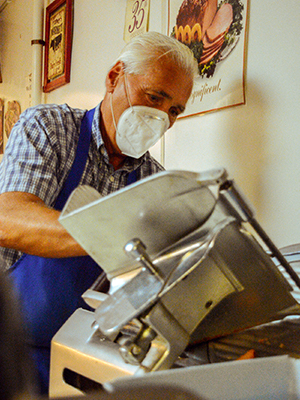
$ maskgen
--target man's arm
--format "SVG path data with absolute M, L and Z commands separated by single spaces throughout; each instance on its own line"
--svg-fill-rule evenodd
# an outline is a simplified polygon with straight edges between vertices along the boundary
M 18 250 L 25 253 L 44 257 L 52 257 L 54 258 L 86 255 L 86 253 L 80 246 L 68 233 L 58 221 L 60 212 L 46 206 L 44 202 L 38 197 L 32 194 L 20 192 L 8 192 L 0 195 L 0 246 Z

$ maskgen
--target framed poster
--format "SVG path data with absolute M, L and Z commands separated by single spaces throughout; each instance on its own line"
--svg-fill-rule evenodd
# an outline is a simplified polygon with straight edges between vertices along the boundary
M 245 104 L 245 53 L 247 10 L 247 0 L 168 0 L 168 34 L 187 45 L 193 52 L 198 64 L 198 73 L 193 90 L 185 111 L 181 118 L 237 105 Z
M 46 9 L 45 36 L 45 49 L 44 72 L 44 92 L 49 92 L 65 84 L 70 82 L 71 59 L 72 39 L 73 9 L 73 0 L 54 0 Z

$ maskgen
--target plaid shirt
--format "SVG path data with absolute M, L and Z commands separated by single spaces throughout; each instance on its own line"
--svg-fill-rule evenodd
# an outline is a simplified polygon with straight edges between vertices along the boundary
M 46 205 L 53 207 L 57 197 L 65 182 L 74 160 L 80 131 L 81 122 L 86 110 L 73 109 L 66 105 L 43 105 L 27 109 L 20 117 L 19 121 L 13 126 L 0 168 L 0 193 L 18 191 L 34 194 L 44 201 Z M 116 171 L 110 163 L 103 141 L 100 130 L 100 104 L 96 107 L 92 127 L 92 136 L 86 164 L 80 183 L 94 187 L 103 197 L 126 186 L 128 174 L 133 170 L 137 170 L 137 181 L 164 169 L 148 152 L 139 159 L 127 158 L 122 168 Z M 1 269 L 7 269 L 21 256 L 20 252 L 0 247 L 0 261 Z

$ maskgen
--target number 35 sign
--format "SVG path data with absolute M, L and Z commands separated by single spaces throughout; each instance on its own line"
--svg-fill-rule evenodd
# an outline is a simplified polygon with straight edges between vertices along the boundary
M 149 5 L 149 0 L 127 0 L 126 13 L 124 32 L 124 41 L 127 42 L 133 37 L 139 34 L 146 32 L 148 27 Z

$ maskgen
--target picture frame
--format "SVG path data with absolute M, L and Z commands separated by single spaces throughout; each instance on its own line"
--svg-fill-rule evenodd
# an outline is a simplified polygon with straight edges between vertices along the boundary
M 192 7 L 193 3 L 182 0 L 168 0 L 167 19 L 167 34 L 177 39 L 191 49 L 198 64 L 198 75 L 195 79 L 192 93 L 188 101 L 184 112 L 177 118 L 179 119 L 216 111 L 235 106 L 244 105 L 246 101 L 245 83 L 246 79 L 247 32 L 248 28 L 248 4 L 251 0 L 209 0 L 209 6 L 201 8 L 200 15 L 196 23 L 193 17 Z M 225 26 L 221 23 L 227 19 Z M 204 20 L 208 25 L 204 26 Z
M 47 93 L 70 82 L 71 64 L 72 37 L 73 29 L 73 0 L 55 0 L 46 8 L 45 29 L 45 46 L 44 69 L 44 82 L 43 91 Z

